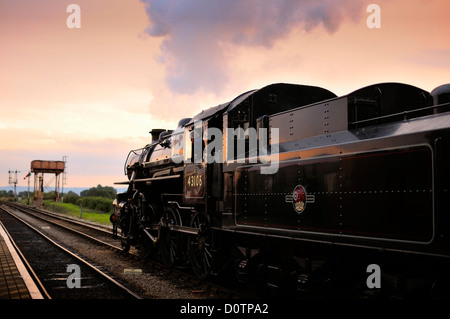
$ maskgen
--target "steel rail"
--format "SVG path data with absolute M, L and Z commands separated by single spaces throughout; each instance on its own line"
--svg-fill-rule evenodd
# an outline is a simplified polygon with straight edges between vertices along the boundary
M 5 208 L 1 208 L 6 212 L 33 230 L 44 238 L 49 242 L 71 256 L 79 261 L 96 272 L 110 282 L 128 294 L 132 297 L 137 299 L 141 299 L 143 298 L 110 276 L 93 265 L 71 251 L 56 242 L 46 235 L 24 220 L 16 215 L 12 212 Z
M 70 227 L 48 219 L 37 215 L 35 213 L 47 215 L 53 218 L 62 220 L 88 228 L 93 229 L 98 231 L 102 231 L 108 234 L 112 234 L 100 228 L 75 221 L 57 216 L 51 215 L 46 212 L 38 212 L 28 208 L 15 205 L 12 206 L 16 209 L 29 215 L 31 211 L 33 217 L 37 218 L 49 223 L 65 229 L 72 232 L 84 237 L 99 244 L 106 246 L 115 250 L 122 251 L 122 248 L 101 240 L 83 232 Z

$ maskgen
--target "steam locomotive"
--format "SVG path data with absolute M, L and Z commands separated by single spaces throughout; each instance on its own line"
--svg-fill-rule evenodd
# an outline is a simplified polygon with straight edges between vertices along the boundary
M 199 278 L 232 273 L 241 283 L 261 283 L 275 290 L 310 296 L 328 294 L 409 296 L 414 294 L 448 296 L 445 287 L 449 281 L 447 273 L 450 259 L 450 84 L 443 85 L 430 92 L 403 83 L 382 83 L 368 86 L 341 97 L 323 88 L 304 85 L 277 83 L 243 93 L 231 101 L 205 110 L 191 118 L 182 119 L 175 130 L 152 129 L 152 142 L 142 148 L 130 151 L 124 169 L 127 180 L 116 184 L 128 185 L 128 190 L 117 195 L 111 217 L 115 236 L 120 228 L 123 249 L 128 250 L 134 245 L 144 256 L 156 255 L 168 266 L 189 266 Z

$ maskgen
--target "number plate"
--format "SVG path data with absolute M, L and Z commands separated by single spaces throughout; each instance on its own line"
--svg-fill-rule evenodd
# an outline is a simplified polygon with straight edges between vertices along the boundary
M 186 166 L 184 174 L 184 193 L 185 199 L 196 199 L 203 198 L 204 196 L 205 180 L 204 169 L 202 165 L 190 165 Z

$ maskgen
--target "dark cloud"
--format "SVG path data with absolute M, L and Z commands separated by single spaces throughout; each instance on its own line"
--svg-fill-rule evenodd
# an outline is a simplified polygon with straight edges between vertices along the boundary
M 359 0 L 324 0 L 320 1 L 306 0 L 281 0 L 275 1 L 253 0 L 232 0 L 222 1 L 200 0 L 141 0 L 145 5 L 150 24 L 146 31 L 150 36 L 163 37 L 162 47 L 162 60 L 167 66 L 167 82 L 172 91 L 179 93 L 185 93 L 190 94 L 202 89 L 210 91 L 218 91 L 228 82 L 227 61 L 233 54 L 230 45 L 271 47 L 275 42 L 288 35 L 293 29 L 298 28 L 308 32 L 320 26 L 324 27 L 327 32 L 332 33 L 336 31 L 344 19 L 358 20 L 363 12 L 362 8 L 363 2 Z

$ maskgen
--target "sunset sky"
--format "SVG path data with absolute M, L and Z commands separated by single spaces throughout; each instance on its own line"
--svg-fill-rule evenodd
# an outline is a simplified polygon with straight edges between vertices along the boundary
M 294 83 L 321 86 L 341 96 L 367 85 L 382 82 L 404 82 L 429 91 L 442 84 L 450 83 L 450 1 L 440 0 L 336 0 L 265 1 L 261 0 L 43 0 L 0 0 L 0 186 L 8 186 L 8 170 L 20 170 L 18 186 L 26 186 L 25 176 L 32 160 L 60 160 L 67 155 L 67 187 L 114 186 L 113 182 L 124 180 L 123 165 L 129 150 L 143 147 L 151 141 L 149 131 L 153 128 L 173 129 L 180 118 L 193 116 L 201 110 L 229 101 L 243 92 L 277 82 Z M 69 28 L 67 7 L 73 3 L 79 5 L 81 28 Z M 373 3 L 379 5 L 381 28 L 369 28 L 367 7 Z

